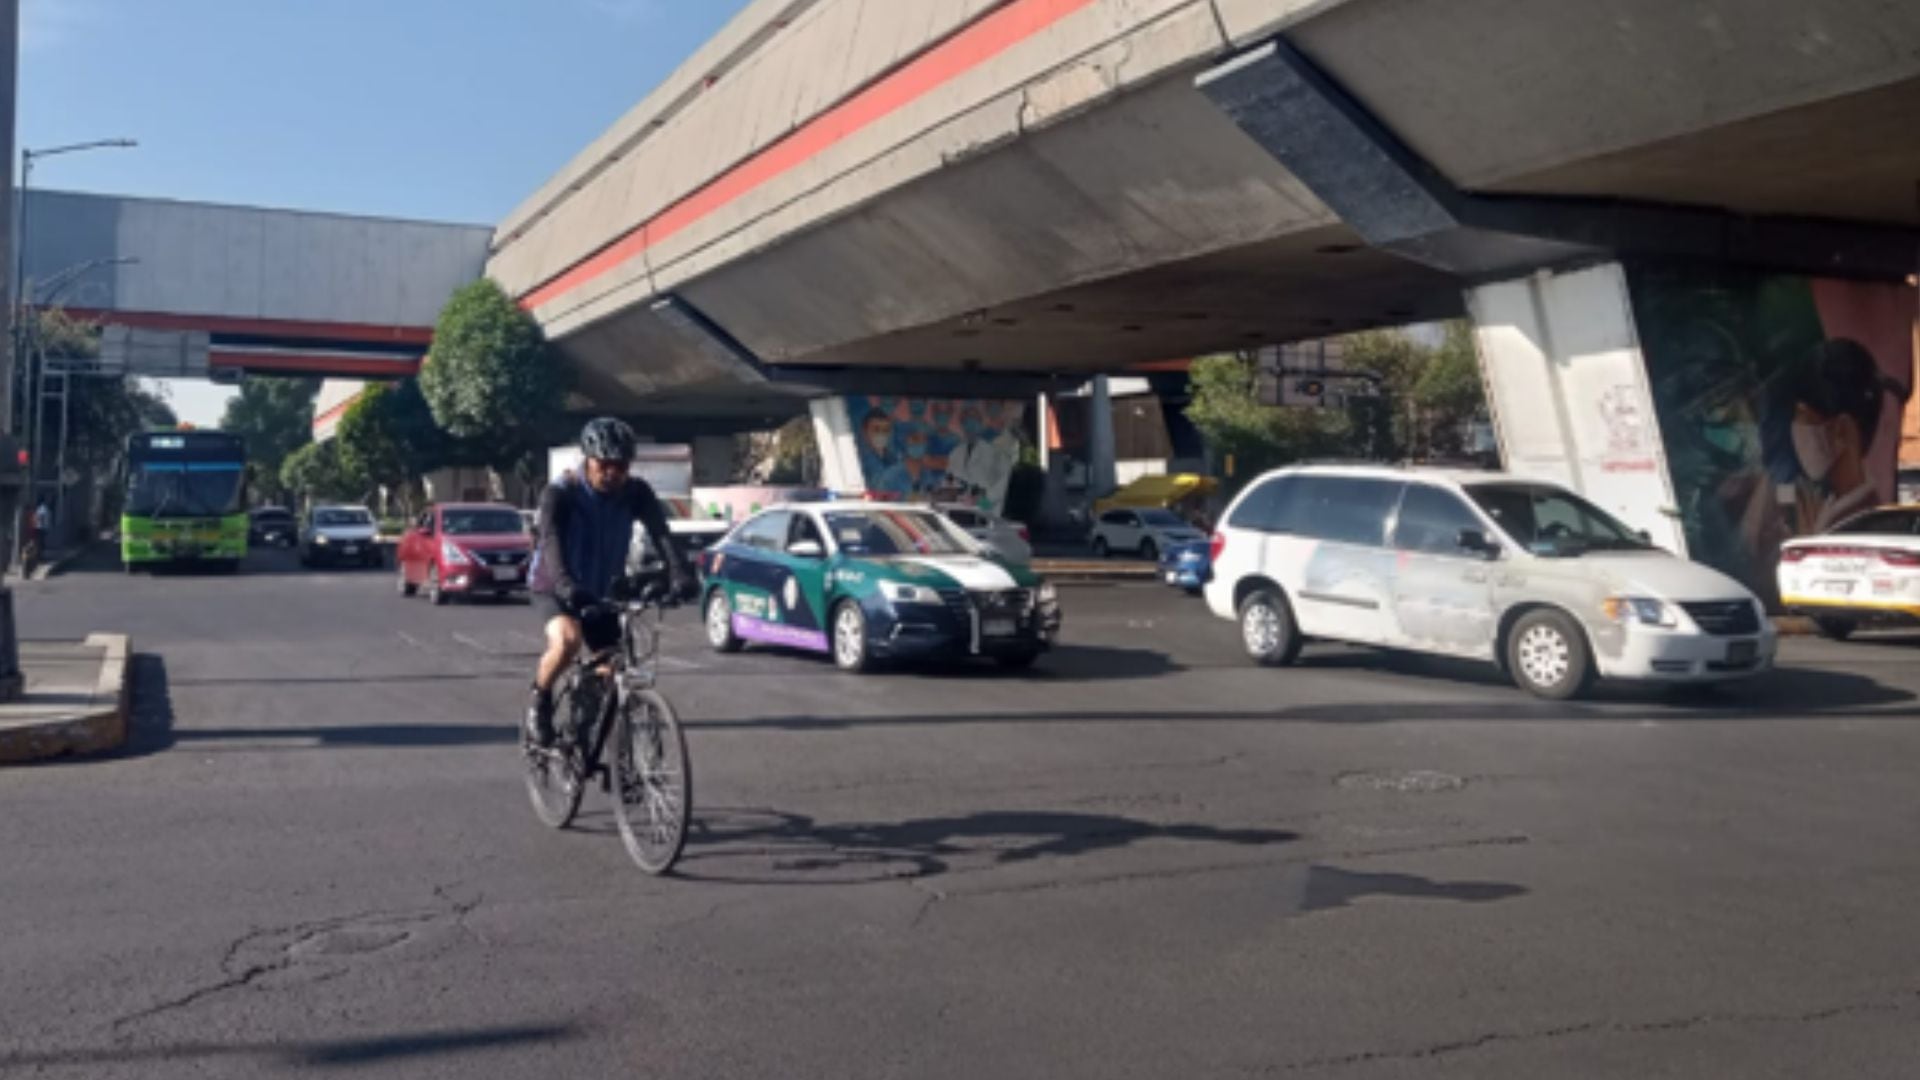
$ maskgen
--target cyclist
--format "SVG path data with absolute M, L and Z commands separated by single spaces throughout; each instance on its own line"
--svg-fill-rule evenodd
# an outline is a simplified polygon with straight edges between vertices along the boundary
M 628 475 L 638 441 L 631 427 L 618 419 L 602 418 L 589 422 L 580 434 L 584 468 L 547 488 L 539 515 L 541 530 L 534 573 L 535 603 L 544 616 L 546 647 L 537 670 L 526 719 L 527 734 L 543 748 L 553 743 L 553 688 L 583 643 L 601 649 L 618 641 L 617 619 L 601 607 L 616 581 L 625 574 L 635 523 L 640 522 L 666 565 L 675 598 L 693 599 L 699 584 L 670 540 L 664 507 L 648 482 Z

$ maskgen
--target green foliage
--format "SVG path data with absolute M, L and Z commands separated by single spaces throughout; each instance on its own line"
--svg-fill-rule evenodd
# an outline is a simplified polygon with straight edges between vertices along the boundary
M 396 430 L 394 400 L 396 392 L 385 384 L 368 387 L 352 404 L 341 419 L 335 435 L 337 461 L 343 474 L 380 486 L 399 487 L 410 478 L 409 455 Z
M 1464 451 L 1469 424 L 1485 415 L 1484 390 L 1470 324 L 1458 320 L 1446 324 L 1444 340 L 1438 348 L 1426 346 L 1399 330 L 1370 331 L 1349 336 L 1345 341 L 1348 368 L 1369 373 L 1377 380 L 1378 399 L 1350 402 L 1355 429 L 1363 436 L 1354 448 L 1358 455 L 1381 459 L 1422 459 L 1460 455 Z
M 484 279 L 458 290 L 440 314 L 431 355 L 419 375 L 419 384 L 434 421 L 450 435 L 485 449 L 489 464 L 504 468 L 516 466 L 558 441 L 563 422 L 564 383 L 536 322 L 493 281 Z
M 1206 439 L 1217 458 L 1234 461 L 1230 481 L 1243 481 L 1265 470 L 1305 458 L 1331 455 L 1345 442 L 1349 429 L 1346 418 L 1326 410 L 1273 408 L 1260 405 L 1255 395 L 1256 370 L 1251 358 L 1230 354 L 1196 359 L 1190 370 L 1192 400 L 1185 413 Z
M 821 463 L 816 434 L 811 417 L 800 417 L 791 421 L 779 430 L 774 441 L 774 459 L 767 483 L 778 485 L 798 485 L 816 482 L 821 473 Z
M 320 385 L 317 379 L 249 378 L 243 383 L 237 396 L 229 402 L 221 424 L 221 429 L 245 439 L 249 461 L 257 466 L 256 476 L 271 481 L 280 477 L 283 464 L 294 451 L 311 443 L 315 401 Z
M 341 465 L 338 450 L 338 439 L 322 443 L 309 443 L 290 454 L 282 464 L 279 479 L 284 488 L 312 500 L 354 499 L 363 496 L 366 490 L 366 481 L 353 475 Z

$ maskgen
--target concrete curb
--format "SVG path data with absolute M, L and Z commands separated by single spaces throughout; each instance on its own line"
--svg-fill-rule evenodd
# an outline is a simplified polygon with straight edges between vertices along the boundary
M 96 755 L 119 749 L 126 743 L 132 691 L 128 679 L 131 651 L 130 638 L 117 634 L 93 634 L 84 641 L 86 646 L 105 650 L 95 688 L 94 703 L 83 709 L 0 731 L 0 765 L 21 764 L 61 757 Z
M 1033 571 L 1054 584 L 1108 584 L 1159 581 L 1159 571 L 1155 565 L 1143 563 L 1121 563 L 1041 558 L 1033 560 L 1030 565 Z

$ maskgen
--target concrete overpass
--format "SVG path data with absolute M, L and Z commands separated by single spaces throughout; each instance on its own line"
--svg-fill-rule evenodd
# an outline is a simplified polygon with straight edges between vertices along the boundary
M 1903 0 L 1605 0 L 1580 5 L 1452 0 L 759 0 L 500 225 L 487 270 L 524 300 L 602 400 L 633 412 L 754 409 L 811 386 L 878 385 L 907 371 L 915 388 L 938 394 L 942 375 L 974 373 L 955 385 L 982 393 L 986 374 L 1108 372 L 1142 361 L 1464 313 L 1464 289 L 1482 281 L 1615 258 L 1696 260 L 1895 280 L 1919 264 L 1920 8 Z
M 150 366 L 164 356 L 168 368 L 148 367 L 143 373 L 191 376 L 226 372 L 387 379 L 414 374 L 427 350 L 439 311 L 454 290 L 481 275 L 491 232 L 486 227 L 103 195 L 37 190 L 28 193 L 25 236 L 26 300 L 34 304 L 55 304 L 123 332 Z

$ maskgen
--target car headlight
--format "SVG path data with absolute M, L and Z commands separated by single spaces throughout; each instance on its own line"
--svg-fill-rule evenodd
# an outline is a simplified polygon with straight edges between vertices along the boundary
M 1057 591 L 1055 585 L 1050 582 L 1043 582 L 1038 587 L 1035 594 L 1037 602 L 1042 605 L 1050 605 L 1057 602 Z
M 324 534 L 316 534 L 314 541 L 316 545 L 325 546 L 331 542 L 329 537 Z
M 442 562 L 455 566 L 468 565 L 471 560 L 465 552 L 449 541 L 443 541 L 441 547 Z
M 1642 597 L 1613 597 L 1604 602 L 1603 611 L 1610 620 L 1619 623 L 1636 623 L 1652 627 L 1673 628 L 1678 626 L 1678 617 L 1675 608 L 1661 600 Z
M 889 582 L 883 585 L 883 595 L 893 603 L 928 605 L 938 606 L 944 603 L 939 593 L 934 589 L 913 584 Z

